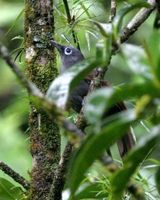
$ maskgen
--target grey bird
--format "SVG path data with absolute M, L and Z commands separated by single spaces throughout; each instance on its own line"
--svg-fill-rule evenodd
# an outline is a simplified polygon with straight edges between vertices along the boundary
M 55 41 L 51 39 L 51 45 L 52 45 L 57 48 L 61 57 L 62 66 L 61 67 L 61 73 L 63 73 L 69 68 L 85 59 L 82 53 L 77 49 L 71 46 L 66 46 L 59 44 Z M 80 81 L 79 85 L 74 89 L 70 95 L 70 104 L 73 110 L 74 110 L 78 113 L 80 112 L 82 107 L 84 98 L 87 96 L 89 89 L 91 81 L 95 75 L 96 71 L 97 70 L 93 70 L 84 80 Z M 132 134 L 130 130 L 118 141 L 118 146 L 120 153 L 122 157 L 135 145 L 135 139 L 133 133 Z M 105 113 L 104 117 L 106 117 L 121 111 L 126 110 L 126 108 L 123 102 L 119 102 L 121 103 L 116 104 Z M 106 81 L 102 81 L 100 87 L 105 87 L 110 85 Z

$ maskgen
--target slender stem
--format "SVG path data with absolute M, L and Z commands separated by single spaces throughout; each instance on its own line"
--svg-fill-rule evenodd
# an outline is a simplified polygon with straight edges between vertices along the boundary
M 4 162 L 0 161 L 0 170 L 1 170 L 6 174 L 11 177 L 11 178 L 22 186 L 27 190 L 30 188 L 30 185 L 28 181 L 23 178 L 23 177 L 12 169 L 6 164 Z
M 72 28 L 72 24 L 75 22 L 75 18 L 71 16 L 68 2 L 67 0 L 63 0 L 64 5 L 67 16 L 67 20 L 69 25 L 72 29 L 72 36 L 74 41 L 74 42 L 79 50 L 80 50 L 80 46 L 79 41 L 75 32 L 73 28 Z
M 68 23 L 70 24 L 72 21 L 72 17 L 71 16 L 69 7 L 68 2 L 67 0 L 63 0 L 64 5 L 67 16 Z

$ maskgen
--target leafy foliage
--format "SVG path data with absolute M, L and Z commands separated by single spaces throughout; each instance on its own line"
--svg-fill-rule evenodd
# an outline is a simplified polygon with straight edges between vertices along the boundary
M 145 120 L 151 124 L 149 125 L 155 127 L 148 132 L 153 135 L 148 135 L 144 138 L 140 139 L 144 142 L 138 144 L 123 161 L 123 165 L 114 173 L 109 175 L 108 177 L 111 182 L 111 190 L 109 194 L 111 199 L 116 199 L 123 198 L 123 192 L 127 190 L 131 192 L 134 197 L 137 198 L 146 199 L 145 195 L 139 195 L 130 191 L 129 184 L 136 171 L 147 157 L 151 150 L 159 141 L 159 126 L 155 123 L 155 119 L 159 118 L 158 105 L 160 92 L 159 94 L 160 85 L 157 71 L 155 71 L 157 63 L 153 65 L 151 57 L 154 56 L 150 51 L 147 42 L 145 42 L 144 48 L 134 45 L 127 44 L 123 45 L 122 44 L 121 55 L 124 61 L 133 72 L 131 81 L 118 87 L 113 88 L 113 87 L 98 89 L 89 95 L 86 102 L 84 110 L 87 121 L 91 124 L 89 132 L 85 139 L 75 153 L 70 164 L 68 183 L 68 187 L 71 192 L 70 199 L 76 199 L 78 194 L 82 194 L 86 191 L 88 197 L 83 195 L 83 198 L 90 198 L 89 195 L 88 190 L 92 190 L 91 186 L 88 186 L 87 189 L 80 193 L 84 181 L 94 161 L 100 157 L 104 151 L 113 145 L 125 132 L 129 126 L 137 124 L 142 121 Z M 143 7 L 148 7 L 148 4 L 143 3 L 139 3 L 120 10 L 112 24 L 112 28 L 108 25 L 103 23 L 95 22 L 98 29 L 102 35 L 103 41 L 103 48 L 106 44 L 106 38 L 113 42 L 113 38 L 117 41 L 121 30 L 123 26 L 122 21 L 127 13 L 133 11 L 133 9 Z M 107 119 L 102 118 L 105 112 L 115 104 L 122 101 L 132 101 L 134 105 L 132 110 L 111 116 Z M 110 54 L 109 48 L 107 49 L 106 54 Z M 98 199 L 98 196 L 94 195 L 93 199 Z M 106 60 L 102 59 L 102 65 L 103 65 Z M 77 71 L 76 77 L 78 77 L 78 73 Z M 96 181 L 92 186 L 96 185 Z M 157 172 L 157 178 L 159 173 Z
M 90 124 L 88 133 L 80 145 L 79 143 L 69 166 L 69 172 L 66 187 L 70 192 L 70 197 L 66 198 L 70 200 L 75 199 L 110 199 L 114 200 L 119 199 L 140 199 L 155 200 L 160 198 L 160 181 L 159 157 L 155 156 L 159 153 L 159 148 L 153 148 L 160 142 L 159 133 L 159 123 L 160 115 L 159 111 L 160 93 L 160 72 L 159 67 L 160 63 L 159 54 L 160 50 L 159 39 L 159 31 L 152 30 L 150 21 L 142 28 L 144 39 L 140 41 L 141 29 L 132 39 L 133 44 L 124 44 L 119 47 L 118 55 L 113 57 L 107 74 L 111 74 L 110 79 L 114 85 L 113 79 L 119 79 L 120 85 L 101 88 L 94 91 L 87 97 L 84 108 L 84 113 L 88 123 Z M 81 48 L 85 55 L 90 55 L 95 58 L 79 64 L 79 67 L 75 66 L 59 77 L 52 83 L 47 93 L 47 97 L 54 101 L 59 106 L 65 108 L 67 103 L 69 94 L 88 73 L 93 69 L 100 66 L 106 66 L 110 57 L 113 43 L 119 41 L 120 34 L 127 20 L 131 17 L 125 14 L 133 14 L 135 10 L 143 7 L 148 8 L 148 4 L 137 1 L 127 1 L 132 3 L 125 7 L 123 2 L 118 2 L 119 5 L 117 14 L 112 23 L 106 22 L 106 8 L 103 1 L 93 1 L 76 0 L 69 1 L 70 11 L 74 21 L 67 25 L 67 18 L 64 9 L 64 5 L 59 1 L 55 1 L 54 5 L 55 15 L 56 39 L 60 42 L 65 42 L 74 44 L 72 36 L 72 30 L 75 31 L 81 43 Z M 11 136 L 10 132 L 18 133 L 21 132 L 19 126 L 22 125 L 27 113 L 26 104 L 22 104 L 24 97 L 17 95 L 19 99 L 9 107 L 2 113 L 0 125 L 2 132 L 7 132 L 7 142 L 11 141 L 14 147 L 25 141 L 26 137 Z M 113 159 L 111 163 L 101 162 L 100 158 L 105 150 L 111 148 L 111 153 L 114 159 L 118 153 L 112 151 L 113 145 L 118 139 L 122 137 L 131 125 L 133 129 L 138 130 L 141 140 L 137 142 L 135 148 L 122 160 Z M 20 188 L 17 187 L 4 178 L 0 178 L 0 199 L 23 199 Z M 122 101 L 126 101 L 129 108 L 128 111 L 113 115 L 106 119 L 101 118 L 105 112 L 115 104 Z M 16 157 L 23 158 L 26 162 L 26 166 L 29 167 L 30 157 L 26 152 L 18 149 L 13 149 L 16 155 L 7 154 L 8 148 L 8 144 L 4 154 L 17 167 Z M 12 82 L 16 82 L 5 70 L 4 74 L 7 74 L 7 83 L 4 83 L 4 76 L 2 76 L 2 82 L 0 87 L 5 91 L 7 87 L 12 88 Z M 12 17 L 9 7 L 1 19 L 4 25 L 8 24 Z M 14 28 L 21 25 L 16 23 L 19 19 L 22 13 L 15 15 L 14 11 L 14 17 L 18 16 L 16 22 L 11 25 L 7 29 L 11 35 Z M 19 111 L 23 108 L 24 113 L 17 118 L 10 114 L 15 111 Z M 15 119 L 10 122 L 4 120 L 10 116 Z M 23 10 L 21 5 L 14 10 Z M 22 37 L 13 35 L 11 37 L 17 39 Z M 147 178 L 153 175 L 155 180 Z M 96 161 L 99 163 L 99 167 L 95 166 Z M 0 149 L 5 149 L 3 143 Z M 7 20 L 8 12 L 11 17 Z M 150 164 L 155 163 L 155 168 Z M 1 75 L 4 69 L 0 69 Z M 2 153 L 0 158 L 4 159 Z M 92 176 L 92 180 L 88 179 Z M 9 127 L 6 126 L 9 122 Z M 22 169 L 19 170 L 24 173 Z
M 134 149 L 124 160 L 124 164 L 123 168 L 119 170 L 113 175 L 112 180 L 113 198 L 118 200 L 121 196 L 122 198 L 123 191 L 129 181 L 130 177 L 135 173 L 135 171 L 142 162 L 148 155 L 152 148 L 159 142 L 160 132 L 160 127 L 156 127 L 151 130 L 152 135 L 151 135 L 146 141 L 144 137 L 138 146 L 137 144 L 137 149 Z
M 71 169 L 69 176 L 70 176 L 70 185 L 72 193 L 74 194 L 74 193 L 78 187 L 78 186 L 83 179 L 84 178 L 84 174 L 93 162 L 96 159 L 100 156 L 105 149 L 107 149 L 122 136 L 129 127 L 130 122 L 134 122 L 135 118 L 134 113 L 130 112 L 126 112 L 128 113 L 123 113 L 123 115 L 118 115 L 116 119 L 111 120 L 111 122 L 107 123 L 106 124 L 99 133 L 94 135 L 92 133 L 88 136 L 83 144 L 77 152 L 73 161 Z M 126 116 L 125 118 L 123 117 L 122 119 L 122 116 Z M 83 159 L 85 158 L 86 160 Z

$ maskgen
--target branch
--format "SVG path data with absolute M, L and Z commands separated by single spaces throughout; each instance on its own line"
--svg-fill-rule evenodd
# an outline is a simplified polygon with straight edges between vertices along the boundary
M 36 107 L 36 108 L 40 110 L 42 107 L 51 117 L 51 118 L 55 120 L 55 116 L 58 121 L 58 122 L 65 130 L 69 131 L 72 137 L 75 138 L 79 139 L 81 140 L 84 136 L 83 132 L 79 129 L 78 129 L 76 125 L 68 120 L 66 120 L 64 115 L 63 114 L 63 110 L 59 109 L 54 103 L 49 101 L 41 92 L 34 83 L 27 79 L 18 67 L 12 60 L 10 56 L 6 47 L 1 44 L 0 45 L 0 56 L 5 60 L 8 65 L 12 70 L 22 84 L 27 90 L 30 95 L 31 95 L 31 99 L 34 104 Z
M 128 40 L 131 35 L 135 32 L 137 31 L 137 30 L 145 20 L 149 17 L 152 12 L 156 7 L 156 3 L 155 0 L 148 0 L 147 2 L 152 6 L 149 8 L 142 8 L 133 18 L 124 29 L 121 34 L 120 39 L 121 43 L 123 43 Z
M 71 17 L 70 11 L 69 7 L 68 2 L 67 0 L 63 0 L 64 5 L 67 16 L 67 20 L 70 27 L 71 27 L 74 22 L 75 22 L 75 18 L 73 17 Z M 80 46 L 79 41 L 75 32 L 72 27 L 72 34 L 74 42 L 79 50 L 80 50 Z
M 20 175 L 16 172 L 3 162 L 1 160 L 0 162 L 0 170 L 1 170 L 6 174 L 11 177 L 11 178 L 22 186 L 27 190 L 30 188 L 30 185 L 28 181 L 26 180 Z
M 61 200 L 62 198 L 62 191 L 64 187 L 66 176 L 66 174 L 68 166 L 69 161 L 72 154 L 73 145 L 68 142 L 68 144 L 66 146 L 62 156 L 58 167 L 55 173 L 54 180 L 51 187 L 50 192 L 50 194 L 48 200 L 56 199 Z
M 137 30 L 145 21 L 150 15 L 156 7 L 156 0 L 148 0 L 147 3 L 150 4 L 150 8 L 144 8 L 140 9 L 140 10 L 127 25 L 122 31 L 122 33 L 119 40 L 112 44 L 112 54 L 111 54 L 107 64 L 106 67 L 104 67 L 98 76 L 99 76 L 102 81 L 103 79 L 105 74 L 108 69 L 108 65 L 110 64 L 112 57 L 113 54 L 117 53 L 118 48 L 119 50 L 119 45 L 125 42 L 134 34 Z M 120 44 L 119 43 L 120 40 Z
M 116 6 L 117 8 L 116 0 L 111 0 L 111 9 L 109 18 L 109 22 L 112 22 L 116 14 Z

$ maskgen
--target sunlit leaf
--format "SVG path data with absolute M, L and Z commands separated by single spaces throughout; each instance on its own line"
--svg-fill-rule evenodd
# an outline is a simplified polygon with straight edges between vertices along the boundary
M 108 122 L 106 126 L 97 134 L 90 134 L 83 143 L 78 150 L 75 155 L 71 163 L 71 166 L 69 176 L 69 184 L 72 194 L 74 194 L 77 189 L 79 185 L 83 179 L 86 172 L 93 162 L 101 155 L 103 151 L 107 149 L 121 137 L 126 132 L 130 125 L 131 124 L 136 120 L 135 113 L 132 111 L 128 111 L 120 114 L 115 115 L 112 119 L 112 117 L 108 118 Z
M 148 136 L 148 135 L 140 140 L 139 144 L 135 147 L 135 149 L 130 152 L 126 157 L 124 160 L 124 166 L 118 171 L 114 174 L 112 180 L 111 179 L 113 198 L 115 200 L 119 200 L 121 197 L 125 188 L 126 188 L 127 184 L 129 181 L 132 175 L 133 175 L 140 164 L 146 157 L 151 150 L 155 145 L 159 143 L 160 139 L 160 126 L 157 126 L 151 130 L 151 135 Z

